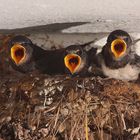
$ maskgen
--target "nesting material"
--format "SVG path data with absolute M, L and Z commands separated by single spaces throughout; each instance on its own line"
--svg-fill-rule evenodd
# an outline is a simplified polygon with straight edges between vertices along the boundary
M 140 120 L 140 87 L 139 83 L 122 82 L 122 81 L 110 79 L 103 79 L 99 77 L 88 77 L 82 78 L 78 77 L 72 78 L 64 76 L 56 76 L 52 77 L 45 75 L 41 75 L 36 74 L 30 75 L 16 77 L 12 76 L 8 78 L 1 80 L 0 89 L 0 97 L 1 101 L 0 106 L 1 113 L 0 114 L 0 137 L 3 139 L 26 139 L 33 140 L 37 139 L 46 140 L 50 139 L 65 140 L 69 139 L 73 140 L 78 139 L 100 140 L 123 139 L 125 140 L 138 139 L 140 127 L 139 128 Z

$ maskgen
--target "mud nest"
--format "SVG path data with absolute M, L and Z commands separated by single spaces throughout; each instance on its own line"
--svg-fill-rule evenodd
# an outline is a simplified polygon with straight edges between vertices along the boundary
M 1 79 L 0 86 L 0 100 L 1 98 L 0 107 L 0 140 L 133 140 L 140 140 L 140 87 L 139 83 L 129 82 L 125 82 L 117 80 L 111 79 L 103 79 L 99 77 L 89 77 L 85 78 L 75 77 L 73 78 L 65 76 L 55 76 L 51 77 L 46 75 L 31 74 L 29 75 L 23 75 L 18 77 L 13 75 L 8 76 Z

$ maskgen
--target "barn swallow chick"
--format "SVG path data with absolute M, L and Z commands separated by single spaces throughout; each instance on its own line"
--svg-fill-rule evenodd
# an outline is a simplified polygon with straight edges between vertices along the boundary
M 110 78 L 114 78 L 116 79 L 130 81 L 135 80 L 138 78 L 139 72 L 138 68 L 134 65 L 131 64 L 133 57 L 131 50 L 133 46 L 133 42 L 129 34 L 126 32 L 122 30 L 116 30 L 112 32 L 111 32 L 108 37 L 106 43 L 99 54 L 97 56 L 97 62 L 101 67 L 102 71 L 104 75 Z
M 96 39 L 93 40 L 88 42 L 87 42 L 83 44 L 73 45 L 69 45 L 71 46 L 66 47 L 64 54 L 64 62 L 66 70 L 66 73 L 70 73 L 72 75 L 77 75 L 86 76 L 90 73 L 88 73 L 88 68 L 89 64 L 87 52 L 86 47 L 89 47 L 90 45 L 90 44 L 94 43 Z
M 66 68 L 66 72 L 68 70 L 69 73 L 73 75 L 82 74 L 86 73 L 87 65 L 88 67 L 87 55 L 83 48 L 79 45 L 70 45 L 72 46 L 68 46 L 65 51 L 64 62 Z
M 133 56 L 131 52 L 133 46 L 133 42 L 129 34 L 126 32 L 122 30 L 116 30 L 109 34 L 106 45 L 103 47 L 102 54 L 103 59 L 102 64 L 101 64 L 104 75 L 108 77 L 123 80 L 130 81 L 135 80 L 138 78 L 139 72 L 138 67 L 137 69 L 136 65 L 132 65 L 131 62 L 133 58 Z
M 31 40 L 28 38 L 24 36 L 20 35 L 13 37 L 9 42 L 8 48 L 9 50 L 9 60 L 10 58 L 11 65 L 14 69 L 24 73 L 29 72 L 35 70 L 35 62 L 39 60 L 44 54 L 45 51 L 39 47 L 33 44 Z

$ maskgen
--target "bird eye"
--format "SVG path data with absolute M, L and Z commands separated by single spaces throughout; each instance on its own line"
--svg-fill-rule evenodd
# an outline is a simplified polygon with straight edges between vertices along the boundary
M 81 55 L 82 52 L 79 50 L 77 50 L 76 53 L 77 55 Z
M 120 39 L 115 39 L 111 44 L 111 50 L 115 57 L 118 58 L 122 56 L 126 51 L 127 45 L 124 40 Z
M 64 60 L 65 66 L 69 69 L 72 74 L 76 72 L 76 71 L 80 65 L 81 61 L 81 57 L 79 55 L 73 54 L 69 54 L 65 56 Z
M 22 63 L 22 62 L 25 58 L 26 54 L 26 50 L 23 46 L 19 44 L 16 44 L 12 46 L 11 49 L 11 57 L 14 62 L 18 65 L 21 63 Z

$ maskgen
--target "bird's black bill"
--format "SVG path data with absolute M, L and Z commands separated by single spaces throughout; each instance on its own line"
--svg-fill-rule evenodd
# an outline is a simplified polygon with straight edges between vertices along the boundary
M 16 44 L 12 46 L 11 49 L 11 57 L 14 62 L 18 65 L 22 63 L 24 61 L 26 54 L 26 50 L 23 46 L 19 44 Z
M 69 69 L 72 74 L 75 73 L 79 66 L 80 66 L 81 62 L 81 57 L 79 55 L 73 54 L 69 54 L 65 56 L 64 60 L 65 66 Z
M 111 50 L 115 57 L 118 58 L 122 56 L 126 51 L 127 47 L 127 45 L 124 40 L 120 39 L 115 39 L 111 44 Z

